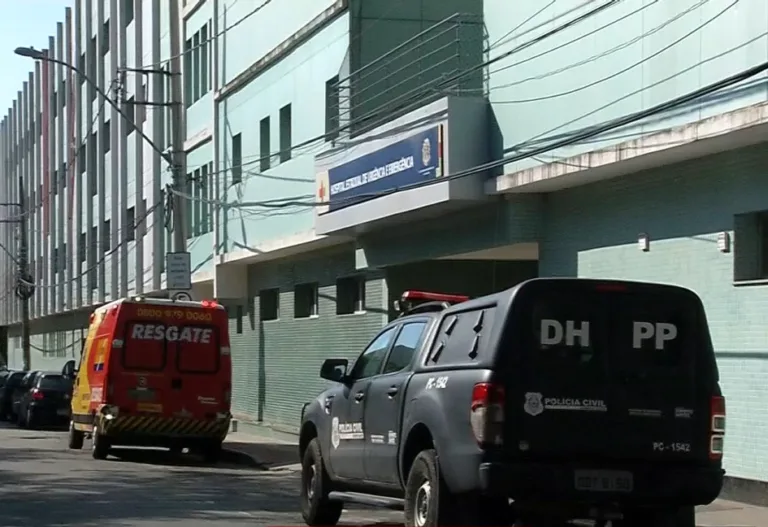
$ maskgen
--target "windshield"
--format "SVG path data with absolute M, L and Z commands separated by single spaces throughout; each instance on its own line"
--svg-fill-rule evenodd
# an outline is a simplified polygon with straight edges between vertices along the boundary
M 43 390 L 69 391 L 71 388 L 71 381 L 64 377 L 59 375 L 53 375 L 42 377 L 38 382 L 38 387 Z

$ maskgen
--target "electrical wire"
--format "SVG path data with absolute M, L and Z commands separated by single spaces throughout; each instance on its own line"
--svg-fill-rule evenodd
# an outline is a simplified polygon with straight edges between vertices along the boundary
M 646 56 L 642 60 L 637 61 L 618 71 L 573 89 L 548 95 L 526 99 L 514 100 L 498 100 L 490 101 L 494 104 L 519 104 L 544 101 L 575 94 L 608 81 L 626 73 L 640 66 L 664 53 L 700 31 L 723 15 L 738 4 L 739 0 L 735 0 L 722 10 L 709 19 L 674 41 L 651 54 Z M 520 84 L 532 79 L 525 79 L 510 85 Z M 561 71 L 555 70 L 554 75 L 566 69 L 562 69 Z M 590 62 L 594 58 L 591 58 L 582 63 Z M 705 3 L 709 0 L 705 0 L 699 4 Z M 683 13 L 691 12 L 690 10 Z

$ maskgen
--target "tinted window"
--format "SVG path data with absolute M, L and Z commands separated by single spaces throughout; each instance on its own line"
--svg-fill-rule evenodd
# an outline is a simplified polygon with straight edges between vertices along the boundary
M 401 371 L 409 365 L 414 354 L 420 342 L 427 324 L 425 321 L 404 324 L 396 339 L 386 363 L 383 373 L 391 373 Z
M 176 349 L 176 362 L 177 370 L 182 373 L 215 373 L 219 371 L 220 353 L 218 333 L 215 327 L 197 327 L 187 326 L 180 329 L 182 337 L 187 332 L 191 337 L 175 343 L 170 344 Z
M 145 322 L 128 322 L 126 326 L 126 336 L 122 353 L 123 366 L 126 370 L 141 371 L 161 371 L 165 368 L 166 360 L 166 342 L 162 331 L 156 331 L 162 325 Z M 161 338 L 155 338 L 159 334 Z
M 71 381 L 61 376 L 46 376 L 39 379 L 37 384 L 39 388 L 43 390 L 47 390 L 68 391 L 71 389 Z
M 379 373 L 391 341 L 397 328 L 392 326 L 380 334 L 372 341 L 356 362 L 353 368 L 351 375 L 352 379 L 360 379 L 370 377 Z
M 25 374 L 21 372 L 17 372 L 12 374 L 11 375 L 9 379 L 8 377 L 7 384 L 9 387 L 14 387 L 19 386 Z

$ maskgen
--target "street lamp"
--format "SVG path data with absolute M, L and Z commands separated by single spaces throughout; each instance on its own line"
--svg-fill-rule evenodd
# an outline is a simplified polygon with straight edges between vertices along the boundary
M 77 67 L 67 62 L 50 56 L 45 52 L 36 49 L 32 47 L 18 47 L 13 51 L 16 55 L 42 61 L 50 62 L 61 65 L 71 70 L 77 74 L 86 82 L 95 89 L 96 92 L 126 121 L 141 138 L 149 144 L 154 151 L 160 154 L 163 158 L 172 168 L 175 164 L 172 153 L 165 152 L 158 146 L 145 134 L 136 125 L 122 110 L 99 86 Z

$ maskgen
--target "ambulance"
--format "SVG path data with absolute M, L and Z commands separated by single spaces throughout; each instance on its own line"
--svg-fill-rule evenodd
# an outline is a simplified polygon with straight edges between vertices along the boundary
M 89 329 L 83 344 L 79 368 L 73 359 L 64 366 L 62 373 L 74 379 L 68 445 L 70 449 L 82 449 L 85 439 L 90 438 L 94 459 L 105 459 L 113 446 L 144 446 L 163 447 L 178 452 L 185 448 L 202 456 L 208 462 L 217 462 L 231 422 L 231 362 L 227 315 L 224 307 L 212 301 L 198 302 L 135 297 L 113 301 L 99 308 L 91 315 Z

